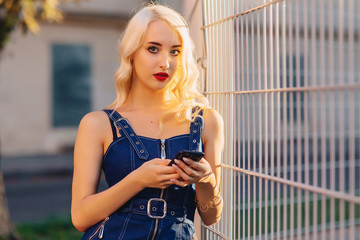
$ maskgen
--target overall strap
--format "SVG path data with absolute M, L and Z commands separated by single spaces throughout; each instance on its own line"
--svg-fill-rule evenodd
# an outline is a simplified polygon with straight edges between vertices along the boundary
M 190 135 L 189 146 L 189 150 L 198 151 L 202 151 L 202 145 L 201 136 L 201 132 L 204 126 L 204 120 L 202 116 L 203 112 L 203 110 L 201 110 L 195 120 L 191 122 L 190 127 Z M 194 112 L 198 109 L 194 107 L 193 112 Z
M 121 134 L 120 130 L 124 134 L 129 141 L 130 143 L 133 147 L 139 158 L 143 160 L 147 160 L 149 156 L 149 154 L 144 145 L 137 135 L 135 133 L 131 127 L 127 119 L 121 116 L 117 111 L 111 110 L 104 110 L 111 119 L 112 120 L 115 127 L 119 132 Z
M 190 127 L 189 148 L 189 150 L 202 152 L 203 151 L 202 146 L 201 134 L 202 130 L 204 127 L 204 120 L 202 116 L 203 114 L 203 110 L 200 110 L 198 114 L 195 119 L 191 122 Z M 187 188 L 184 199 L 189 199 L 188 198 L 191 191 L 192 192 L 195 188 L 195 184 L 190 184 L 192 185 L 187 186 Z M 186 204 L 187 200 L 183 201 L 183 207 L 185 215 L 186 216 L 192 212 L 186 206 Z M 192 109 L 193 113 L 198 110 L 198 106 Z
M 114 141 L 118 138 L 117 133 L 117 131 L 115 127 L 111 118 L 109 116 L 109 120 L 112 131 L 113 137 L 113 141 Z
M 110 124 L 112 130 L 113 136 L 113 140 L 114 142 L 117 138 L 117 130 L 111 117 L 109 116 L 111 115 L 113 111 L 111 110 L 104 109 L 103 111 L 107 114 L 109 118 Z

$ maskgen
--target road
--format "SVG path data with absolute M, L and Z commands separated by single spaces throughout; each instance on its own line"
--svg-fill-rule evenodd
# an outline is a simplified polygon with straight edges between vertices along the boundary
M 61 178 L 54 178 L 56 179 L 37 177 L 29 177 L 31 178 L 13 179 L 5 179 L 6 192 L 7 196 L 9 210 L 12 221 L 16 223 L 21 222 L 26 222 L 39 221 L 47 218 L 53 215 L 70 215 L 71 189 L 71 177 Z
M 16 178 L 5 179 L 6 192 L 7 196 L 9 210 L 11 218 L 14 223 L 40 221 L 48 218 L 52 216 L 70 216 L 71 192 L 71 175 L 68 174 L 63 176 L 39 176 L 39 175 Z M 104 181 L 102 180 L 100 189 L 104 188 Z

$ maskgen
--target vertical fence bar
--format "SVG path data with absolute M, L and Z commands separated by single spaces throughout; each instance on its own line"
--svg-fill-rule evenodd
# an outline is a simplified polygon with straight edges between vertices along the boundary
M 229 79 L 228 81 L 220 81 L 217 79 L 219 86 L 219 91 L 227 91 L 228 83 L 230 81 L 228 69 L 228 58 L 230 58 L 227 51 L 229 34 L 227 31 L 227 22 L 223 22 L 219 24 L 219 42 L 220 58 L 221 66 L 219 70 L 219 76 L 224 78 Z M 231 143 L 230 136 L 230 130 L 231 126 L 230 123 L 231 119 L 228 113 L 231 106 L 229 105 L 227 94 L 220 94 L 217 99 L 218 101 L 218 108 L 226 118 L 225 123 L 225 138 L 228 139 L 228 142 Z M 224 181 L 227 191 L 226 195 L 231 199 L 231 181 L 230 177 L 231 173 L 230 169 L 226 169 L 225 176 L 224 175 L 225 181 Z M 219 1 L 218 4 L 219 8 L 218 11 L 219 15 L 219 19 L 225 18 L 226 14 L 226 5 L 224 1 Z M 229 236 L 229 226 L 232 226 L 228 223 L 232 220 L 230 218 L 226 218 L 221 227 L 222 233 L 227 236 Z M 231 159 L 230 156 L 230 148 L 227 148 L 224 161 L 225 163 L 230 164 Z M 231 205 L 230 201 L 224 201 L 227 205 L 224 210 L 227 215 L 231 214 Z
M 280 104 L 281 98 L 281 93 L 276 93 L 276 108 L 275 106 L 276 112 L 276 141 L 276 167 L 277 177 L 281 177 L 281 170 L 280 166 L 281 156 L 281 108 L 280 110 L 281 102 Z M 280 19 L 279 11 L 280 3 L 276 3 L 275 9 L 275 62 L 276 74 L 275 78 L 276 82 L 276 88 L 281 88 L 280 81 L 280 24 L 279 17 Z M 277 218 L 276 238 L 279 239 L 281 238 L 281 205 L 280 192 L 281 184 L 277 183 L 276 188 L 277 193 L 276 196 L 277 214 L 276 218 Z
M 214 79 L 216 75 L 216 68 L 214 67 L 216 63 L 215 52 L 217 48 L 214 46 L 215 42 L 215 26 L 213 26 L 209 28 L 211 32 L 210 36 L 209 37 L 211 44 L 209 44 L 208 51 L 212 53 L 208 57 L 209 59 L 211 64 L 210 67 L 207 67 L 207 71 L 209 72 L 208 76 L 207 87 L 209 92 L 214 91 L 214 85 L 215 83 Z M 209 3 L 209 11 L 211 11 L 211 14 L 209 14 L 209 19 L 208 24 L 210 24 L 213 20 L 214 14 L 214 10 L 213 3 L 211 0 Z M 215 96 L 210 96 L 208 97 L 212 98 Z
M 216 89 L 220 90 L 221 92 L 223 89 L 221 83 L 221 82 L 217 80 L 221 78 L 225 75 L 223 75 L 224 71 L 224 63 L 223 54 L 224 38 L 222 37 L 223 31 L 223 25 L 224 24 L 221 23 L 217 24 L 218 28 L 217 43 L 218 43 L 217 47 L 218 51 L 217 57 L 219 58 L 219 62 L 218 75 L 216 80 Z M 216 3 L 217 4 L 216 9 L 216 21 L 222 19 L 222 9 L 221 2 L 223 1 L 217 0 Z M 220 105 L 220 101 L 223 96 L 224 95 L 217 95 L 216 100 L 216 109 L 219 109 Z
M 355 158 L 356 160 L 355 150 L 356 152 L 355 143 L 356 132 L 355 123 L 356 115 L 349 114 L 349 154 L 349 193 L 355 196 L 356 169 L 356 165 Z M 355 48 L 354 39 L 354 33 L 356 30 L 354 26 L 354 17 L 355 8 L 353 0 L 348 0 L 348 31 L 349 35 L 348 44 L 348 57 L 349 79 L 349 83 L 355 83 L 355 69 L 354 64 L 355 60 L 354 53 Z M 355 239 L 355 204 L 350 202 L 349 209 L 349 239 Z M 349 113 L 356 113 L 355 99 L 354 95 L 354 91 L 350 91 L 349 96 Z
M 263 57 L 262 55 L 263 61 L 263 69 L 264 89 L 268 89 L 268 73 L 267 69 L 268 65 L 267 60 L 267 19 L 266 8 L 264 8 L 263 11 Z M 264 129 L 264 149 L 265 153 L 264 158 L 265 170 L 265 174 L 269 174 L 268 167 L 268 152 L 269 154 L 268 147 L 268 142 L 269 138 L 268 133 L 268 97 L 267 93 L 264 93 L 264 123 L 263 121 Z M 268 187 L 268 181 L 269 180 L 265 179 L 265 212 L 264 210 L 265 218 L 265 239 L 268 239 L 268 214 L 269 216 L 268 207 L 268 199 L 269 201 L 268 192 L 269 188 Z M 266 4 L 266 0 L 262 1 Z
M 260 16 L 260 12 L 259 12 L 255 15 L 257 15 L 257 54 L 257 64 L 258 87 L 260 90 L 262 86 L 261 81 L 262 77 L 261 68 L 261 43 Z M 258 155 L 259 167 L 259 172 L 262 173 L 262 163 L 263 159 L 262 154 L 262 120 L 261 122 L 262 116 L 261 111 L 262 105 L 262 101 L 261 94 L 258 94 L 258 115 L 259 119 L 258 124 L 259 128 L 258 133 L 259 151 Z M 263 234 L 262 227 L 263 229 L 262 219 L 263 221 L 262 212 L 262 205 L 263 207 L 262 198 L 263 198 L 262 193 L 263 193 L 262 180 L 263 179 L 259 178 L 259 195 L 258 199 L 259 213 L 259 234 L 261 240 L 262 238 Z
M 234 25 L 232 20 L 228 20 L 226 23 L 227 27 L 226 33 L 223 33 L 228 36 L 227 50 L 228 56 L 227 60 L 228 68 L 228 77 L 229 81 L 224 82 L 228 83 L 226 91 L 230 92 L 235 90 L 234 87 L 234 54 L 233 49 L 235 41 L 234 36 Z M 230 143 L 234 143 L 235 142 L 233 128 L 234 130 L 234 96 L 231 94 L 227 94 L 228 103 L 227 107 L 228 111 L 229 125 L 229 135 Z M 230 165 L 234 165 L 234 158 L 235 156 L 233 147 L 229 151 L 228 160 L 229 158 Z M 231 10 L 235 6 L 228 1 L 227 8 L 226 6 L 227 12 L 226 18 L 231 15 Z M 228 179 L 230 185 L 228 186 L 233 186 L 234 173 L 235 172 L 229 169 L 230 171 Z M 228 232 L 225 234 L 228 236 L 233 236 L 231 233 L 232 231 L 230 223 L 233 221 L 233 217 L 231 217 L 230 222 L 228 226 Z M 230 206 L 229 215 L 232 216 L 234 209 L 234 205 L 231 201 Z M 231 199 L 233 199 L 234 193 L 233 189 L 234 188 L 230 187 L 231 191 Z M 229 146 L 233 146 L 232 144 Z
M 340 183 L 340 192 L 345 192 L 345 165 L 344 167 L 345 161 L 345 138 L 346 138 L 344 122 L 344 112 L 345 114 L 344 104 L 345 104 L 343 91 L 339 91 L 339 102 L 340 106 L 339 111 L 339 130 L 340 136 L 339 151 Z M 339 8 L 338 29 L 339 35 L 338 33 L 339 39 L 339 48 L 338 55 L 339 63 L 338 61 L 339 71 L 339 84 L 344 84 L 345 81 L 344 76 L 344 62 L 343 64 L 344 58 L 344 23 L 344 4 L 343 0 L 338 0 Z M 339 216 L 340 220 L 339 233 L 339 239 L 345 239 L 344 224 L 344 201 L 340 199 L 340 211 Z
M 246 68 L 246 85 L 248 90 L 252 89 L 251 88 L 250 75 L 250 69 L 249 62 L 250 64 L 249 55 L 250 48 L 249 37 L 249 23 L 248 19 L 249 17 L 247 14 L 245 17 L 245 25 L 244 29 L 245 33 L 245 46 L 246 50 L 245 63 L 245 67 L 244 72 Z M 253 99 L 254 95 L 252 94 L 247 94 L 247 113 L 248 117 L 247 122 L 247 131 L 248 135 L 247 142 L 247 169 L 251 169 L 251 142 L 252 144 L 251 137 L 251 124 L 254 122 L 252 121 L 251 120 L 250 105 L 250 101 L 251 97 Z M 251 237 L 251 181 L 253 177 L 249 175 L 248 174 L 247 183 L 247 190 L 248 188 L 247 195 L 247 236 L 249 240 Z M 251 103 L 254 104 L 254 102 Z
M 286 38 L 287 24 L 286 20 L 287 6 L 285 2 L 282 2 L 282 38 L 281 42 L 282 48 L 282 87 L 286 87 L 287 76 L 286 57 L 286 49 L 287 43 Z M 288 178 L 287 173 L 288 175 L 287 153 L 288 155 L 287 146 L 287 124 L 286 117 L 287 101 L 286 92 L 282 93 L 283 97 L 282 104 L 282 111 L 283 119 L 282 117 L 283 133 L 283 140 L 282 138 L 283 146 L 283 155 L 282 159 L 283 163 L 283 172 L 284 172 L 283 176 L 286 180 Z M 288 205 L 287 201 L 288 197 L 288 190 L 287 192 L 288 187 L 284 184 L 283 197 L 283 238 L 287 237 L 288 229 Z
M 211 63 L 210 67 L 206 67 L 209 73 L 207 77 L 208 77 L 208 79 L 206 87 L 210 92 L 215 90 L 215 79 L 217 75 L 217 70 L 214 66 L 216 65 L 214 56 L 216 56 L 217 46 L 215 45 L 216 43 L 216 37 L 215 39 L 216 33 L 216 27 L 218 26 L 213 26 L 209 28 L 211 32 L 211 35 L 209 36 L 211 44 L 209 44 L 208 51 L 211 52 L 208 57 Z M 215 14 L 214 9 L 214 2 L 210 1 L 209 4 L 209 12 L 210 12 L 208 20 L 208 24 L 214 22 L 214 18 Z M 206 237 L 210 237 L 212 233 L 210 231 L 206 231 Z M 208 96 L 210 97 L 209 101 L 214 103 L 214 97 L 216 96 Z M 223 176 L 221 178 L 223 184 Z M 223 175 L 223 171 L 222 174 Z
M 310 138 L 309 133 L 309 93 L 304 91 L 304 101 L 303 105 L 304 113 L 304 172 L 305 177 L 304 182 L 309 185 L 310 184 L 309 177 L 310 173 L 309 160 L 310 156 L 309 145 Z M 306 30 L 308 27 L 308 6 L 307 1 L 303 1 L 302 7 L 304 11 L 302 18 L 303 20 L 304 37 L 303 35 L 304 43 L 303 51 L 304 53 L 304 87 L 308 87 L 309 75 L 309 69 L 310 67 L 308 57 L 309 46 L 308 45 L 308 31 Z M 309 191 L 306 190 L 304 199 L 305 203 L 305 223 L 304 231 L 305 229 L 304 239 L 310 239 L 309 233 L 310 233 L 310 218 L 309 195 Z
M 334 38 L 334 21 L 333 23 L 334 16 L 332 10 L 334 5 L 334 1 L 329 1 L 331 2 L 327 4 L 328 8 L 328 17 L 327 21 L 329 32 L 328 37 L 329 47 L 328 66 L 327 68 L 330 73 L 327 77 L 329 80 L 329 84 L 334 85 L 335 83 L 335 72 L 333 69 L 335 68 L 334 63 L 334 55 L 332 49 L 335 49 Z M 330 189 L 335 190 L 336 169 L 335 152 L 335 141 L 336 137 L 335 124 L 335 117 L 334 108 L 330 108 L 329 114 L 330 134 L 330 149 L 329 147 L 330 155 Z M 335 228 L 336 230 L 335 223 L 335 199 L 331 198 L 330 201 L 330 239 L 335 240 Z M 329 92 L 329 101 L 335 103 L 335 96 L 334 92 Z
M 245 145 L 245 110 L 246 112 L 245 103 L 245 99 L 246 95 L 242 95 L 242 105 L 243 119 L 242 117 L 243 125 L 243 130 L 242 145 L 243 159 L 242 157 L 243 164 L 243 168 L 246 169 L 245 165 L 246 161 L 245 152 L 246 154 Z M 243 239 L 245 239 L 246 233 L 245 209 L 245 174 L 243 174 L 243 200 L 242 205 L 243 207 L 242 211 L 243 221 L 243 226 L 242 230 L 243 232 Z M 244 28 L 245 30 L 244 23 L 244 16 L 240 16 L 242 22 L 241 27 L 241 42 L 242 50 L 244 49 Z M 242 88 L 240 89 L 245 89 L 245 75 L 244 71 L 241 71 L 242 79 Z M 244 63 L 245 61 L 244 52 L 242 51 L 241 66 L 243 70 L 244 68 Z
M 251 134 L 250 129 L 250 118 L 251 114 L 249 114 L 250 110 L 250 96 L 248 93 L 246 96 L 246 100 L 247 106 L 246 110 L 248 118 L 247 119 L 247 147 L 246 151 L 247 155 L 247 168 L 245 169 L 249 169 L 250 167 L 250 163 L 251 159 L 250 152 Z M 252 177 L 251 175 L 247 175 L 247 202 L 246 200 L 247 206 L 247 236 L 249 240 L 250 238 L 250 232 L 251 226 L 250 221 L 251 223 L 250 216 L 251 205 L 250 200 L 251 195 L 250 192 L 250 182 Z
M 268 21 L 269 31 L 269 71 L 270 89 L 274 89 L 274 56 L 273 49 L 274 45 L 273 40 L 273 5 L 269 5 L 269 17 Z M 274 93 L 269 93 L 270 103 L 270 136 L 268 142 L 270 139 L 270 174 L 274 177 L 274 124 L 275 126 L 274 117 Z M 274 226 L 275 221 L 274 216 L 274 183 L 272 180 L 270 183 L 270 207 L 271 205 L 270 212 L 270 239 L 274 239 Z
M 251 71 L 252 75 L 251 77 L 252 85 L 252 89 L 256 89 L 255 84 L 255 74 L 256 70 L 255 65 L 255 39 L 254 34 L 255 36 L 254 29 L 254 16 L 252 13 L 251 18 Z M 255 122 L 257 118 L 256 117 L 256 96 L 254 93 L 252 97 L 253 101 L 253 112 L 252 110 L 253 116 L 253 167 L 253 171 L 257 171 L 257 165 L 256 163 L 257 159 L 256 150 L 257 152 L 256 143 L 257 140 L 256 135 L 256 124 Z M 253 238 L 255 240 L 256 238 L 256 231 L 257 221 L 258 221 L 256 216 L 257 210 L 257 188 L 256 183 L 258 178 L 254 176 L 253 181 L 253 189 L 254 187 L 253 194 L 253 228 L 252 232 Z
M 203 30 L 204 40 L 205 45 L 203 49 L 203 57 L 210 59 L 211 53 L 209 52 L 211 48 L 209 46 L 209 38 L 211 29 L 208 28 Z M 206 1 L 203 1 L 202 3 L 205 10 L 203 10 L 203 25 L 208 24 L 209 20 L 208 21 L 209 13 L 208 5 Z M 209 66 L 206 66 L 205 72 L 204 87 L 204 91 L 208 91 L 208 80 L 210 76 L 208 73 Z M 202 239 L 207 236 L 206 235 L 207 231 L 201 225 L 201 237 Z
M 235 57 L 235 53 L 233 51 L 235 44 L 234 28 L 235 24 L 231 21 L 229 21 L 229 27 L 228 31 L 232 33 L 229 37 L 229 47 L 228 49 L 230 58 L 229 59 L 229 76 L 230 82 L 228 91 L 231 92 L 231 91 L 235 91 L 235 65 L 234 61 Z M 230 124 L 231 128 L 229 130 L 231 134 L 230 135 L 231 142 L 235 142 L 236 141 L 235 134 L 233 130 L 235 123 L 235 118 L 236 114 L 234 114 L 234 109 L 236 105 L 235 99 L 235 95 L 229 95 L 229 102 L 230 100 L 229 107 L 229 117 L 231 121 Z M 234 150 L 235 148 L 233 147 L 230 152 L 230 155 L 229 157 L 231 160 L 233 166 L 234 164 L 235 155 Z M 236 185 L 233 182 L 234 176 L 235 176 L 231 170 L 230 181 L 232 186 Z M 228 8 L 229 16 L 231 12 L 231 10 L 235 9 L 234 3 L 230 5 L 229 4 Z M 234 211 L 234 205 L 235 204 L 231 205 L 231 213 L 235 212 Z M 236 193 L 232 192 L 232 196 Z M 231 230 L 229 233 L 230 237 L 231 235 Z M 232 217 L 231 222 L 233 219 Z
M 236 17 L 238 18 L 235 18 L 236 24 L 236 67 L 236 75 L 236 81 L 237 83 L 236 90 L 240 90 L 240 36 L 240 17 Z M 237 162 L 236 166 L 240 166 L 240 158 L 241 160 L 240 153 L 241 155 L 240 148 L 240 115 L 240 101 L 241 97 L 238 95 L 236 95 L 238 101 L 236 101 L 235 106 L 237 106 L 236 112 L 237 116 L 237 135 L 235 139 L 237 142 Z M 236 206 L 237 206 L 236 211 L 238 224 L 236 229 L 234 229 L 235 233 L 237 231 L 236 239 L 240 239 L 241 233 L 240 228 L 241 224 L 240 203 L 241 199 L 240 194 L 240 187 L 241 179 L 240 179 L 242 174 L 238 173 L 237 176 L 238 180 L 237 182 L 238 186 L 237 190 L 238 194 Z M 237 0 L 236 11 L 237 12 L 241 11 L 240 10 L 240 4 Z
M 296 178 L 298 182 L 302 182 L 302 133 L 301 98 L 301 92 L 296 92 L 295 95 L 296 103 L 295 101 L 296 107 L 296 119 L 295 117 L 296 123 L 296 164 L 297 168 L 296 170 L 297 174 Z M 300 6 L 299 1 L 295 1 L 294 7 L 295 13 L 295 19 L 294 23 L 295 33 L 295 85 L 297 87 L 301 87 L 300 70 L 301 70 L 300 61 L 300 15 L 299 17 Z M 302 237 L 302 190 L 298 188 L 296 192 L 297 198 L 297 239 L 300 240 Z
M 214 42 L 213 46 L 215 47 L 215 53 L 214 58 L 219 58 L 221 52 L 220 47 L 220 28 L 219 24 L 217 24 L 213 26 L 214 28 Z M 216 69 L 214 70 L 215 74 L 213 80 L 213 87 L 212 91 L 220 90 L 218 84 L 220 83 L 219 82 L 215 80 L 218 79 L 220 76 L 221 60 L 217 60 L 216 63 L 219 64 L 219 67 L 216 67 L 216 65 L 212 66 Z M 214 14 L 213 17 L 212 22 L 214 22 L 219 18 L 218 15 L 218 11 L 219 7 L 218 4 L 218 0 L 216 0 L 214 1 L 213 10 Z M 217 98 L 220 96 L 214 95 L 213 98 L 213 104 L 215 105 L 215 109 L 217 105 Z M 223 177 L 222 175 L 222 179 L 223 181 Z
M 356 90 L 354 93 L 354 99 L 355 99 L 354 103 L 355 107 L 357 110 L 357 115 L 355 112 L 354 117 L 356 122 L 355 126 L 357 130 L 356 133 L 356 137 L 355 142 L 356 146 L 358 146 L 360 142 L 360 106 L 359 101 L 360 103 L 360 90 Z M 359 181 L 360 177 L 360 163 L 359 161 L 360 153 L 359 149 L 356 149 L 355 156 L 357 156 L 357 160 L 353 170 L 354 172 L 354 177 L 356 181 L 355 180 L 353 184 L 354 190 L 354 196 L 360 196 L 360 185 Z M 352 208 L 356 211 L 351 212 L 351 216 L 354 227 L 354 230 L 353 235 L 358 236 L 360 236 L 360 229 L 359 224 L 360 226 L 359 220 L 360 216 L 359 215 L 355 215 L 356 212 L 359 214 L 360 209 L 360 205 L 356 203 L 356 205 L 352 203 L 353 204 Z M 359 8 L 356 10 L 360 10 L 360 4 L 357 2 Z M 358 59 L 356 60 L 359 61 L 359 56 L 354 56 Z M 360 50 L 360 42 L 358 42 L 358 46 Z M 359 78 L 355 79 L 355 80 L 359 81 L 360 79 Z M 356 222 L 355 220 L 356 217 Z
M 326 125 L 326 103 L 325 94 L 322 90 L 320 93 L 320 109 L 321 117 L 320 115 L 321 123 L 320 121 L 321 127 L 321 186 L 323 188 L 327 188 L 326 167 L 327 169 L 326 162 L 326 132 L 327 134 Z M 320 49 L 319 47 L 320 52 L 319 57 L 320 55 L 320 69 L 319 67 L 320 75 L 320 85 L 324 85 L 326 80 L 325 79 L 325 21 L 324 4 L 324 0 L 319 1 L 320 5 L 319 7 L 320 11 L 319 15 L 320 21 L 319 20 L 320 40 Z M 322 194 L 321 209 L 321 224 L 322 234 L 321 239 L 324 240 L 326 239 L 326 225 L 327 221 L 326 217 L 327 209 L 327 201 L 326 197 Z

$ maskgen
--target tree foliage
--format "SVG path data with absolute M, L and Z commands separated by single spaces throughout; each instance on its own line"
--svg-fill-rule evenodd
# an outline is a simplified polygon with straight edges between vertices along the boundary
M 29 30 L 34 33 L 39 32 L 39 20 L 42 20 L 50 22 L 61 22 L 63 19 L 63 14 L 59 8 L 59 0 L 0 0 L 0 51 L 5 45 L 8 39 L 10 33 L 16 26 L 20 25 L 22 29 L 25 33 Z M 75 0 L 73 1 L 77 2 L 80 0 Z M 64 0 L 60 2 L 67 1 Z

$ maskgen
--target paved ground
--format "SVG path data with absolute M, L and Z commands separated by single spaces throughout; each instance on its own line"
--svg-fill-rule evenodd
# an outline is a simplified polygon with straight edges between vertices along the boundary
M 12 221 L 16 223 L 23 222 L 27 222 L 40 221 L 48 218 L 52 216 L 70 216 L 71 188 L 71 178 L 54 179 L 44 179 L 38 178 L 15 181 L 10 182 L 5 180 L 6 190 L 9 210 Z
M 70 216 L 71 190 L 72 173 L 73 163 L 72 154 L 64 154 L 55 156 L 40 156 L 1 158 L 1 167 L 4 177 L 9 209 L 11 218 L 15 223 L 24 222 L 40 221 L 48 218 L 52 216 Z M 104 183 L 102 180 L 101 187 L 104 188 Z

